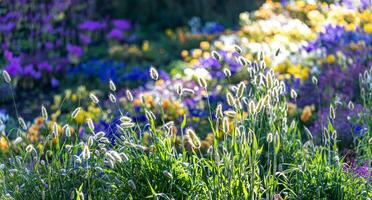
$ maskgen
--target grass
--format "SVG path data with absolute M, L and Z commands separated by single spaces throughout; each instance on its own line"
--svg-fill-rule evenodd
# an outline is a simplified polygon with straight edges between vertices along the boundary
M 263 60 L 258 60 L 251 63 L 247 61 L 242 62 L 249 73 L 248 79 L 236 84 L 234 90 L 225 89 L 229 94 L 228 101 L 229 107 L 226 111 L 219 107 L 213 107 L 209 104 L 209 113 L 207 117 L 213 134 L 207 149 L 202 149 L 199 134 L 188 128 L 186 115 L 182 123 L 163 122 L 163 117 L 155 116 L 150 110 L 146 110 L 147 124 L 141 124 L 123 115 L 116 134 L 116 143 L 110 143 L 106 136 L 110 133 L 96 132 L 94 126 L 89 121 L 87 125 L 76 124 L 73 119 L 77 115 L 78 109 L 65 121 L 58 122 L 58 124 L 69 124 L 62 131 L 46 129 L 48 137 L 44 141 L 44 150 L 24 143 L 11 144 L 13 149 L 8 157 L 2 161 L 0 169 L 0 183 L 1 199 L 189 199 L 366 199 L 372 197 L 371 184 L 365 179 L 344 171 L 343 157 L 339 154 L 337 146 L 337 131 L 332 128 L 332 112 L 324 129 L 322 145 L 315 145 L 311 134 L 307 129 L 303 131 L 296 121 L 289 122 L 287 116 L 286 88 L 282 82 L 277 80 L 272 69 L 266 68 Z M 360 153 L 370 159 L 371 150 L 364 138 L 359 144 Z M 72 129 L 77 130 L 81 127 L 85 127 L 85 136 L 79 139 L 77 132 L 70 133 Z M 198 84 L 208 92 L 208 82 L 198 76 Z M 16 126 L 18 136 L 25 141 L 25 130 Z M 158 79 L 157 70 L 152 67 L 151 74 L 153 79 Z M 371 96 L 363 96 L 364 101 L 371 106 Z M 42 108 L 46 126 L 48 121 L 46 111 Z M 182 131 L 182 135 L 175 135 L 174 127 Z M 366 116 L 365 121 L 371 125 L 371 116 Z M 116 89 L 111 82 L 111 91 Z M 110 91 L 114 97 L 116 92 Z M 6 82 L 11 86 L 11 80 Z

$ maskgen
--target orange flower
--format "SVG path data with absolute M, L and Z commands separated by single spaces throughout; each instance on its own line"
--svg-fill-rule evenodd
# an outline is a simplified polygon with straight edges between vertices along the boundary
M 171 102 L 167 99 L 163 100 L 163 101 L 162 105 L 164 109 L 168 109 L 171 104 Z
M 28 130 L 27 137 L 30 142 L 33 143 L 39 140 L 39 126 L 35 125 L 37 124 L 32 124 L 30 128 Z
M 40 126 L 40 125 L 44 124 L 44 118 L 42 117 L 38 117 L 35 119 L 35 123 Z
M 9 146 L 8 142 L 5 137 L 1 137 L 0 142 L 0 150 L 4 152 L 7 152 L 9 148 Z
M 312 107 L 310 106 L 305 106 L 302 113 L 301 117 L 300 117 L 302 122 L 306 123 L 307 122 L 311 119 L 312 113 Z

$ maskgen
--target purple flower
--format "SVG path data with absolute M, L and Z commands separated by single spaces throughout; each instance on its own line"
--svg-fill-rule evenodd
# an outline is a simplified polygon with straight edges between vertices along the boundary
M 83 54 L 83 49 L 79 46 L 71 44 L 67 44 L 66 48 L 68 52 L 69 55 L 78 57 L 78 58 L 82 56 Z
M 57 79 L 53 78 L 52 77 L 51 82 L 52 87 L 58 87 L 59 85 L 59 81 Z
M 85 21 L 80 24 L 79 23 L 79 27 L 81 30 L 92 31 L 96 31 L 104 28 L 105 27 L 105 23 L 97 21 L 91 20 L 87 20 Z
M 119 29 L 114 29 L 112 30 L 108 33 L 107 38 L 110 39 L 122 40 L 124 36 L 123 37 L 123 32 Z
M 126 31 L 130 30 L 132 26 L 131 27 L 131 23 L 127 20 L 121 19 L 115 19 L 117 20 L 113 20 L 112 22 L 115 28 L 118 29 L 125 31 Z
M 91 39 L 90 36 L 89 36 L 85 34 L 79 34 L 79 38 L 81 42 L 85 45 L 87 45 L 91 43 Z

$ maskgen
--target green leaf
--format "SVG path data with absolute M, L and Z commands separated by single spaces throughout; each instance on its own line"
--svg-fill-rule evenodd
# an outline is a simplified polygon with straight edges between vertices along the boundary
M 185 113 L 183 116 L 183 120 L 181 125 L 181 129 L 182 129 L 186 126 L 187 118 Z

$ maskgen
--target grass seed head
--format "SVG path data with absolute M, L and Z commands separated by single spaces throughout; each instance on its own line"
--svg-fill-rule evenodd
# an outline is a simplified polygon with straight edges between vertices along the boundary
M 77 107 L 72 113 L 71 116 L 74 120 L 75 119 L 79 113 L 81 109 L 81 107 Z
M 8 72 L 4 70 L 3 70 L 2 74 L 3 78 L 6 83 L 10 84 L 11 80 L 11 78 Z
M 217 61 L 221 61 L 222 58 L 220 54 L 216 51 L 212 51 L 211 53 L 213 58 L 217 60 Z
M 240 46 L 236 45 L 234 45 L 234 49 L 236 53 L 237 52 L 239 54 L 243 53 L 242 52 L 242 48 Z
M 244 82 L 240 82 L 238 86 L 237 93 L 236 91 L 236 95 L 238 98 L 242 98 L 244 94 L 245 89 L 246 87 Z
M 232 75 L 230 70 L 228 68 L 224 68 L 223 70 L 223 74 L 224 73 L 226 77 L 231 77 L 231 75 Z
M 126 96 L 128 100 L 128 101 L 132 102 L 134 99 L 132 94 L 130 90 L 126 90 Z
M 22 128 L 20 129 L 27 130 L 27 126 L 23 118 L 21 117 L 19 117 L 18 120 L 19 126 Z
M 229 132 L 230 127 L 229 126 L 229 122 L 228 117 L 224 117 L 222 123 L 222 129 L 225 134 Z
M 199 76 L 198 77 L 198 85 L 202 88 L 206 89 L 207 87 L 207 82 L 203 77 Z
M 229 106 L 233 106 L 235 101 L 235 100 L 233 96 L 230 92 L 227 92 L 226 95 L 227 102 Z
M 44 120 L 47 121 L 48 119 L 48 113 L 44 105 L 42 105 L 41 109 L 41 113 Z
M 86 121 L 87 124 L 89 129 L 90 129 L 90 131 L 94 133 L 95 127 L 92 119 L 90 118 L 89 117 Z
M 116 87 L 115 83 L 111 80 L 109 82 L 109 87 L 112 92 L 115 92 L 116 91 Z
M 330 111 L 329 115 L 330 119 L 334 120 L 336 117 L 335 110 L 333 106 L 334 105 L 330 105 Z
M 111 92 L 109 95 L 109 98 L 112 103 L 116 103 L 117 99 L 116 100 L 115 94 L 114 96 Z
M 150 70 L 150 76 L 153 80 L 157 81 L 155 80 L 158 80 L 159 76 L 158 71 L 153 67 L 151 67 Z
M 92 102 L 96 104 L 100 103 L 99 102 L 99 100 L 95 94 L 91 93 L 90 92 L 89 96 Z

